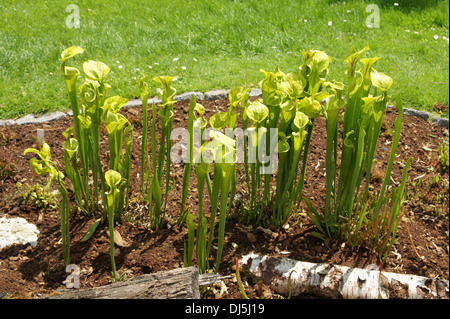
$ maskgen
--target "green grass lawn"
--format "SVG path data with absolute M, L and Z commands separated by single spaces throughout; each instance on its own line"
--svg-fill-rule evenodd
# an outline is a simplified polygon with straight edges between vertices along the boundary
M 140 96 L 136 81 L 142 70 L 151 76 L 169 75 L 178 77 L 174 85 L 179 93 L 190 91 L 203 91 L 247 85 L 256 86 L 263 76 L 259 69 L 272 70 L 278 65 L 285 72 L 295 71 L 303 61 L 300 50 L 318 49 L 325 51 L 333 58 L 328 79 L 345 82 L 346 59 L 352 46 L 360 50 L 368 43 L 371 49 L 367 55 L 381 57 L 374 68 L 391 76 L 395 80 L 391 92 L 393 98 L 401 92 L 405 106 L 431 111 L 436 103 L 449 104 L 449 0 L 434 1 L 380 0 L 363 1 L 303 0 L 210 0 L 206 1 L 148 0 L 44 1 L 2 0 L 0 6 L 0 118 L 15 118 L 31 112 L 38 113 L 69 109 L 69 101 L 64 81 L 58 69 L 60 53 L 68 46 L 79 45 L 87 50 L 68 64 L 81 68 L 86 59 L 100 60 L 111 67 L 108 81 L 112 86 L 109 95 L 121 95 L 129 99 Z M 80 28 L 66 28 L 66 5 L 75 3 L 80 9 Z M 366 6 L 371 3 L 379 5 L 380 28 L 368 28 Z M 411 8 L 411 2 L 418 3 Z

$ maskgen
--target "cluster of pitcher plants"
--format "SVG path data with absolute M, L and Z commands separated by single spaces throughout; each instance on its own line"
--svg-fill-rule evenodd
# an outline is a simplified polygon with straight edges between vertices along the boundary
M 236 198 L 236 183 L 241 173 L 245 183 L 245 194 L 239 206 L 240 221 L 246 225 L 259 225 L 277 230 L 287 224 L 292 213 L 301 209 L 300 205 L 303 200 L 318 231 L 313 234 L 320 238 L 337 238 L 353 246 L 367 244 L 385 259 L 396 239 L 397 225 L 401 216 L 401 206 L 405 196 L 405 181 L 411 158 L 405 165 L 403 178 L 398 188 L 390 186 L 392 168 L 400 136 L 403 113 L 401 99 L 397 98 L 398 115 L 385 177 L 378 193 L 369 191 L 372 166 L 392 78 L 372 68 L 378 58 L 362 58 L 368 47 L 360 51 L 352 50 L 347 60 L 347 84 L 326 80 L 331 59 L 324 51 L 302 52 L 304 60 L 298 70 L 287 74 L 277 68 L 272 72 L 261 70 L 265 75 L 259 84 L 262 98 L 250 99 L 251 88 L 241 87 L 230 90 L 228 111 L 216 113 L 207 120 L 205 108 L 192 96 L 189 111 L 181 205 L 177 225 L 186 225 L 188 232 L 184 252 L 184 265 L 189 266 L 196 262 L 200 272 L 218 271 L 222 257 L 226 219 Z M 82 85 L 78 85 L 80 70 L 65 64 L 69 59 L 83 52 L 82 48 L 74 46 L 62 51 L 60 69 L 66 82 L 73 114 L 73 126 L 64 132 L 64 169 L 60 170 L 51 159 L 50 148 L 45 141 L 39 150 L 32 148 L 25 150 L 38 155 L 29 162 L 36 173 L 58 183 L 61 196 L 61 226 L 64 263 L 70 265 L 70 239 L 69 218 L 76 210 L 97 219 L 83 240 L 88 240 L 102 220 L 108 221 L 110 238 L 112 273 L 114 280 L 118 276 L 114 259 L 114 228 L 129 208 L 131 191 L 130 176 L 134 127 L 120 111 L 129 101 L 119 96 L 107 97 L 108 85 L 105 80 L 110 70 L 103 62 L 87 61 L 82 66 L 86 76 Z M 164 226 L 171 184 L 170 173 L 171 169 L 172 131 L 176 89 L 172 85 L 173 77 L 159 76 L 151 79 L 144 74 L 138 82 L 143 107 L 140 170 L 140 194 L 150 217 L 150 227 L 157 230 Z M 313 203 L 303 195 L 308 157 L 315 120 L 319 115 L 326 118 L 326 195 L 324 203 Z M 198 212 L 188 211 L 186 203 L 189 193 L 191 172 L 195 172 L 198 188 Z M 100 142 L 103 127 L 107 131 L 109 163 L 102 163 Z M 148 105 L 151 84 L 157 84 L 160 103 Z M 66 175 L 74 190 L 76 205 L 71 205 L 65 183 Z M 205 213 L 205 194 L 209 197 L 210 211 Z M 212 255 L 213 241 L 216 245 L 215 260 Z

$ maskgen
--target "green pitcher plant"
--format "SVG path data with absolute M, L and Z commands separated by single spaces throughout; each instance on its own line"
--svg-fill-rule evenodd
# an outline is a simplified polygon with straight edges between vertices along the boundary
M 128 182 L 122 185 L 121 198 L 118 202 L 117 213 L 117 219 L 128 206 L 129 180 L 132 142 L 133 138 L 133 127 L 125 117 L 120 114 L 120 109 L 127 104 L 127 100 L 119 96 L 107 97 L 107 90 L 111 87 L 105 81 L 110 69 L 107 65 L 99 61 L 90 60 L 83 63 L 83 71 L 86 76 L 83 84 L 78 88 L 77 81 L 80 74 L 78 69 L 65 65 L 69 59 L 85 51 L 81 47 L 73 46 L 64 50 L 61 56 L 61 65 L 60 69 L 66 81 L 73 113 L 74 124 L 73 129 L 69 128 L 64 134 L 66 141 L 64 145 L 64 160 L 66 173 L 73 185 L 79 209 L 86 214 L 90 215 L 94 212 L 101 211 L 105 217 L 108 211 L 106 194 L 107 188 L 100 156 L 101 152 L 100 140 L 102 127 L 105 127 L 108 133 L 108 140 L 110 159 L 109 168 L 120 172 Z M 121 149 L 125 144 L 125 154 Z
M 63 257 L 65 268 L 70 264 L 70 220 L 71 207 L 67 191 L 64 184 L 64 174 L 60 171 L 58 169 L 56 165 L 51 159 L 51 150 L 49 145 L 44 142 L 41 149 L 29 148 L 24 151 L 24 155 L 28 153 L 35 153 L 39 158 L 34 157 L 30 159 L 30 163 L 31 167 L 35 173 L 41 176 L 46 176 L 48 173 L 48 185 L 49 187 L 52 181 L 56 180 L 58 184 L 60 194 L 62 198 L 60 206 L 60 217 L 63 252 Z
M 198 266 L 201 273 L 205 273 L 209 268 L 209 257 L 211 253 L 212 244 L 215 239 L 215 229 L 217 214 L 219 211 L 219 227 L 217 237 L 217 250 L 214 268 L 214 272 L 218 272 L 222 256 L 224 240 L 226 218 L 230 199 L 231 184 L 233 179 L 233 175 L 236 169 L 236 155 L 235 140 L 219 131 L 211 129 L 210 134 L 212 141 L 207 141 L 197 150 L 197 154 L 194 160 L 194 167 L 197 178 L 199 202 L 198 219 L 196 246 L 196 254 Z M 207 180 L 213 166 L 213 177 L 212 186 L 210 190 L 211 214 L 209 227 L 207 227 L 207 221 L 203 209 L 203 204 L 204 186 Z M 188 245 L 185 254 L 185 265 L 190 265 L 192 261 L 188 258 L 193 256 L 193 236 L 195 227 L 194 216 L 189 213 L 187 217 L 188 235 Z
M 205 146 L 211 150 L 211 157 L 214 163 L 215 170 L 213 184 L 213 199 L 218 196 L 214 193 L 220 188 L 219 227 L 218 232 L 218 247 L 216 257 L 215 272 L 218 272 L 221 260 L 223 246 L 227 208 L 233 175 L 236 168 L 236 155 L 235 142 L 233 139 L 218 131 L 214 131 L 214 130 L 209 133 L 213 140 Z M 208 256 L 211 249 L 213 235 L 214 233 L 214 224 L 216 211 L 213 210 L 211 215 L 210 236 L 208 242 Z M 220 185 L 220 187 L 214 187 L 216 185 Z
M 143 137 L 148 133 L 143 131 L 141 167 L 145 185 L 150 185 L 149 189 L 142 187 L 145 192 L 144 200 L 148 203 L 149 207 L 151 223 L 151 228 L 158 229 L 163 226 L 167 205 L 168 194 L 170 190 L 171 152 L 172 143 L 171 139 L 173 112 L 174 97 L 176 90 L 171 84 L 174 78 L 169 76 L 159 76 L 152 79 L 161 85 L 158 95 L 161 99 L 161 103 L 158 111 L 155 103 L 152 103 L 151 142 L 151 170 L 153 173 L 150 183 L 150 164 L 149 166 L 150 156 L 146 153 L 147 145 L 147 137 Z M 143 75 L 140 82 L 141 97 L 144 105 L 148 103 L 148 85 L 146 81 L 147 76 Z M 158 114 L 161 127 L 161 137 L 159 143 L 159 149 L 157 152 L 157 147 L 156 126 L 158 121 L 157 116 Z M 144 122 L 148 117 L 146 107 L 144 107 Z M 163 183 L 163 172 L 165 168 L 165 180 Z M 144 123 L 144 128 L 147 128 L 147 123 Z M 144 169 L 147 164 L 148 170 Z M 164 189 L 161 188 L 164 183 Z
M 124 182 L 120 173 L 114 170 L 110 170 L 105 173 L 105 180 L 110 190 L 104 194 L 107 196 L 108 204 L 108 223 L 109 227 L 110 247 L 110 252 L 112 272 L 113 279 L 117 281 L 117 275 L 115 259 L 114 244 L 114 232 L 115 214 L 116 216 L 115 210 L 120 193 L 120 184 Z
M 307 198 L 306 202 L 310 211 L 310 216 L 320 232 L 314 234 L 320 238 L 331 237 L 342 239 L 353 246 L 369 241 L 372 248 L 381 250 L 384 257 L 395 241 L 395 235 L 400 213 L 401 204 L 404 198 L 404 184 L 411 159 L 406 163 L 402 183 L 398 189 L 393 189 L 391 194 L 385 194 L 390 181 L 392 167 L 400 137 L 403 112 L 401 98 L 397 98 L 396 106 L 398 113 L 388 166 L 381 190 L 376 199 L 369 191 L 371 173 L 377 144 L 387 103 L 387 92 L 393 81 L 389 76 L 377 71 L 373 67 L 378 58 L 360 58 L 368 50 L 368 46 L 360 51 L 353 50 L 347 60 L 347 88 L 341 83 L 326 83 L 334 93 L 326 97 L 322 113 L 326 119 L 327 142 L 326 153 L 326 191 L 325 206 L 322 213 L 317 212 Z M 340 119 L 343 125 L 341 165 L 338 169 L 339 129 Z M 362 68 L 357 69 L 358 60 L 362 62 Z
M 277 67 L 272 71 L 261 70 L 262 80 L 258 83 L 262 97 L 251 98 L 251 89 L 245 86 L 234 88 L 228 94 L 228 110 L 216 112 L 206 120 L 207 110 L 192 96 L 189 107 L 185 161 L 178 226 L 186 222 L 187 238 L 183 259 L 185 266 L 192 265 L 195 258 L 201 273 L 209 271 L 213 242 L 217 242 L 214 271 L 219 270 L 223 250 L 225 223 L 233 207 L 238 207 L 240 220 L 247 225 L 260 225 L 278 230 L 288 223 L 293 212 L 300 209 L 303 200 L 308 209 L 308 214 L 317 227 L 316 236 L 338 238 L 353 246 L 367 243 L 385 257 L 395 242 L 396 232 L 406 191 L 405 186 L 407 173 L 412 159 L 406 161 L 402 180 L 397 188 L 390 186 L 391 173 L 400 137 L 403 112 L 401 97 L 397 97 L 396 107 L 398 114 L 386 174 L 379 193 L 374 194 L 369 186 L 373 163 L 393 78 L 373 68 L 379 58 L 364 58 L 369 46 L 359 51 L 353 49 L 347 59 L 346 84 L 326 80 L 332 59 L 322 50 L 301 51 L 304 62 L 294 72 L 286 73 Z M 109 222 L 111 239 L 111 260 L 114 278 L 116 274 L 113 250 L 113 229 L 129 206 L 134 127 L 121 111 L 128 101 L 120 96 L 107 97 L 110 86 L 107 82 L 110 69 L 104 62 L 89 60 L 82 64 L 84 78 L 79 86 L 81 72 L 67 63 L 84 52 L 83 48 L 73 45 L 62 52 L 60 69 L 66 84 L 73 116 L 73 125 L 64 132 L 64 170 L 73 187 L 77 210 L 89 216 L 99 213 Z M 142 134 L 140 148 L 140 197 L 148 207 L 151 229 L 163 228 L 168 208 L 168 195 L 175 183 L 171 181 L 172 159 L 172 131 L 176 90 L 173 86 L 174 78 L 169 76 L 150 77 L 144 73 L 138 81 L 142 108 Z M 303 193 L 315 120 L 322 115 L 326 121 L 325 199 L 319 210 Z M 63 232 L 64 259 L 68 261 L 70 241 L 68 226 L 70 206 L 63 180 L 64 176 L 51 161 L 49 146 L 45 143 L 41 150 L 27 149 L 39 156 L 29 162 L 37 174 L 49 176 L 48 185 L 54 180 L 58 181 L 63 201 L 61 208 L 61 228 Z M 193 169 L 197 180 L 199 201 L 197 213 L 189 210 L 187 204 Z M 244 180 L 244 195 L 239 206 L 234 206 L 238 180 Z M 148 104 L 152 83 L 155 87 L 160 103 Z M 210 217 L 204 211 L 204 195 L 208 195 L 211 208 Z M 101 154 L 109 153 L 109 163 L 102 163 Z M 100 143 L 103 131 L 107 133 L 108 144 Z M 242 123 L 243 136 L 238 136 L 238 123 Z
M 245 138 L 244 157 L 245 177 L 248 188 L 249 200 L 243 207 L 242 215 L 245 223 L 257 225 L 261 224 L 278 229 L 287 223 L 292 211 L 300 205 L 301 200 L 314 121 L 321 113 L 322 101 L 328 94 L 323 90 L 327 83 L 324 77 L 328 74 L 328 67 L 331 60 L 325 52 L 316 50 L 308 52 L 302 52 L 305 62 L 299 68 L 299 72 L 284 73 L 278 67 L 272 72 L 261 70 L 266 77 L 260 82 L 262 98 L 246 104 L 242 109 L 243 126 L 250 138 Z M 278 158 L 277 172 L 267 169 L 268 160 L 276 150 Z M 276 176 L 276 190 L 271 189 L 271 181 Z M 264 213 L 269 209 L 271 214 Z

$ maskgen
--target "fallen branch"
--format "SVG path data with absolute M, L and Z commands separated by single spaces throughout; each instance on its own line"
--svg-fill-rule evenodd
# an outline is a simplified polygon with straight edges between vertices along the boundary
M 122 282 L 112 283 L 108 285 L 100 287 L 87 289 L 64 289 L 56 292 L 49 296 L 42 297 L 45 299 L 200 299 L 199 286 L 211 284 L 230 277 L 216 274 L 209 274 L 199 275 L 198 269 L 194 267 L 188 267 L 142 275 Z
M 285 258 L 275 258 L 251 253 L 242 257 L 241 261 L 242 269 L 261 280 L 279 294 L 297 296 L 304 293 L 327 298 L 362 299 L 385 299 L 389 298 L 410 299 L 449 299 L 449 281 L 434 279 L 419 276 L 393 273 L 367 269 L 354 268 L 326 263 L 319 264 L 299 261 Z

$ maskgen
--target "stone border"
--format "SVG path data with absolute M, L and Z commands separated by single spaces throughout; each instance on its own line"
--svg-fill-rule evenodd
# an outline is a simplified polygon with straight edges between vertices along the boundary
M 24 125 L 33 124 L 41 124 L 74 115 L 71 110 L 65 113 L 60 111 L 43 115 L 36 118 L 33 114 L 29 114 L 21 118 L 14 120 L 9 119 L 5 120 L 0 120 L 0 126 Z M 173 100 L 180 101 L 190 99 L 194 95 L 197 100 L 206 100 L 211 101 L 229 97 L 228 96 L 230 90 L 226 89 L 218 90 L 209 91 L 204 93 L 200 92 L 187 92 L 175 96 Z M 441 126 L 449 128 L 449 119 L 435 116 L 431 113 L 408 108 L 404 108 L 404 114 L 406 115 L 420 117 L 427 121 L 431 121 L 432 124 L 437 124 Z M 142 101 L 139 99 L 130 100 L 124 107 L 133 107 L 142 105 Z M 252 88 L 250 95 L 251 97 L 258 96 L 263 96 L 260 88 Z M 149 104 L 154 103 L 161 103 L 161 100 L 154 98 L 148 100 Z

